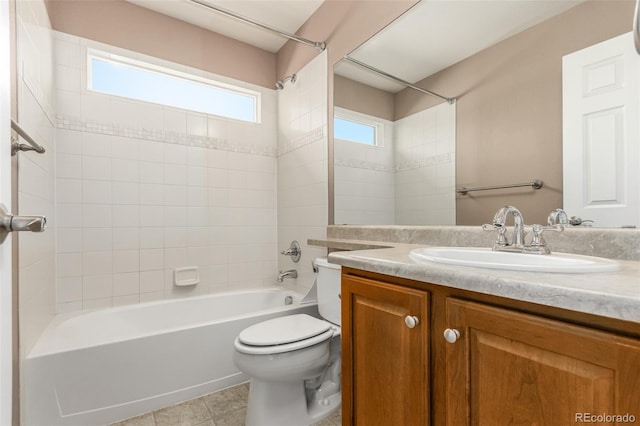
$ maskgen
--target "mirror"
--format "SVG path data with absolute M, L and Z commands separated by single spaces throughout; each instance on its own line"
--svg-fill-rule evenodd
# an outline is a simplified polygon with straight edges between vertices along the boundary
M 562 68 L 563 56 L 631 31 L 634 1 L 537 1 L 524 0 L 502 1 L 421 1 L 349 55 L 353 58 L 426 89 L 458 100 L 452 106 L 438 98 L 424 94 L 344 60 L 334 64 L 334 223 L 370 225 L 478 225 L 489 221 L 497 209 L 506 204 L 515 205 L 522 211 L 527 223 L 545 223 L 548 213 L 563 205 L 563 151 Z M 530 182 L 542 179 L 543 188 L 522 187 L 458 194 L 456 188 L 496 186 Z M 367 143 L 354 142 L 358 134 L 369 134 Z M 608 226 L 603 220 L 593 226 Z

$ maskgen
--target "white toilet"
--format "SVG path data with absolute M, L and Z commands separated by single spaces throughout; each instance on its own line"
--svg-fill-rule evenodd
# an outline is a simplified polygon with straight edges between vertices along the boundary
M 313 424 L 329 416 L 339 409 L 341 403 L 340 380 L 341 367 L 340 362 L 340 266 L 328 263 L 325 257 L 315 260 L 319 270 L 316 282 L 319 313 L 324 319 L 315 318 L 305 314 L 284 316 L 259 323 L 244 329 L 235 340 L 234 361 L 238 368 L 251 377 L 250 389 L 246 420 L 246 426 L 300 426 Z

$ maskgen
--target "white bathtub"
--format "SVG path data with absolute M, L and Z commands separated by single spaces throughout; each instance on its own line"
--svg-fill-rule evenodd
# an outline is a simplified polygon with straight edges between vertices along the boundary
M 59 315 L 48 327 L 24 362 L 24 424 L 29 426 L 80 425 L 85 426 L 107 424 L 148 412 L 240 383 L 249 379 L 232 363 L 233 341 L 240 331 L 252 324 L 270 318 L 297 313 L 308 313 L 317 317 L 317 303 L 300 303 L 302 295 L 275 288 L 263 290 L 233 292 L 139 304 L 84 313 Z M 293 296 L 293 305 L 285 305 L 285 296 Z

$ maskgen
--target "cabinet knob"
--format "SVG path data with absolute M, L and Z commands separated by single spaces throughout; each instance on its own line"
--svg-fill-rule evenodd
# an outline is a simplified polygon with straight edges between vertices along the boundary
M 448 343 L 455 343 L 460 336 L 460 332 L 456 329 L 452 329 L 446 328 L 443 334 L 445 339 Z
M 405 319 L 405 323 L 408 328 L 413 328 L 417 325 L 419 324 L 419 318 L 415 316 L 406 316 Z

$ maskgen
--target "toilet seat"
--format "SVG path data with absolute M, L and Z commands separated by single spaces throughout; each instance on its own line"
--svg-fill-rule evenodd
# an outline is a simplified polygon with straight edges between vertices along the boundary
M 298 314 L 271 319 L 251 326 L 241 332 L 234 342 L 235 349 L 240 352 L 248 354 L 272 354 L 288 352 L 306 348 L 330 339 L 334 334 L 334 327 L 331 323 L 303 314 Z

